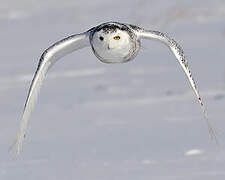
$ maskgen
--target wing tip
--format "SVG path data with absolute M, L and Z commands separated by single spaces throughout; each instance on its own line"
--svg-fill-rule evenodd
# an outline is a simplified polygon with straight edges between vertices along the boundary
M 210 138 L 211 140 L 216 142 L 217 145 L 219 145 L 218 134 L 218 130 L 214 127 L 212 126 L 208 119 L 207 120 L 208 127 Z
M 20 153 L 21 153 L 24 139 L 25 138 L 25 134 L 20 132 L 20 130 L 17 135 L 15 140 L 9 148 L 8 151 L 10 151 L 8 152 L 13 151 L 13 159 L 16 160 Z

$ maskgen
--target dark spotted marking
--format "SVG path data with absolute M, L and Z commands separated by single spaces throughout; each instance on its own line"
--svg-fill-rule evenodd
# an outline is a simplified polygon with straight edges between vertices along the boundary
M 117 31 L 117 29 L 122 30 L 120 31 L 125 31 L 129 34 L 130 38 L 132 41 L 136 41 L 137 36 L 136 35 L 134 31 L 131 27 L 130 25 L 127 25 L 116 22 L 112 22 L 108 23 L 105 23 L 92 28 L 87 31 L 91 33 L 90 34 L 89 38 L 91 42 L 95 33 L 101 31 L 101 30 L 105 33 L 112 33 Z M 141 43 L 139 42 L 138 42 L 139 44 Z
M 116 32 L 116 29 L 120 29 L 119 26 L 112 24 L 108 24 L 106 25 L 100 26 L 96 28 L 96 30 L 97 32 L 101 30 L 105 33 L 111 33 Z
M 133 33 L 132 29 L 125 25 L 117 22 L 112 22 L 108 23 L 105 23 L 98 26 L 93 30 L 93 35 L 96 32 L 98 32 L 102 30 L 103 32 L 107 34 L 108 33 L 113 33 L 117 31 L 117 29 L 122 30 L 120 31 L 125 31 L 132 37 L 134 37 L 134 31 Z M 130 24 L 129 26 L 131 27 Z
M 141 30 L 141 28 L 137 26 L 130 24 L 129 25 L 132 29 L 137 31 Z

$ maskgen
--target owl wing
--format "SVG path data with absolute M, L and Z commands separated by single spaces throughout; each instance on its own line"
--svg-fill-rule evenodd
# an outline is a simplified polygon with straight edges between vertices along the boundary
M 137 34 L 138 37 L 141 38 L 155 40 L 157 40 L 163 43 L 167 46 L 168 46 L 171 51 L 175 56 L 181 66 L 187 77 L 196 96 L 204 114 L 205 119 L 206 119 L 209 131 L 211 138 L 215 139 L 217 142 L 217 139 L 216 132 L 208 118 L 205 107 L 204 106 L 201 98 L 196 84 L 193 78 L 190 70 L 188 64 L 187 60 L 181 47 L 177 42 L 163 33 L 156 31 L 146 30 L 142 29 L 138 29 Z
M 15 145 L 15 152 L 14 157 L 16 158 L 18 156 L 22 149 L 23 143 L 25 136 L 29 118 L 33 110 L 34 106 L 36 103 L 40 89 L 47 72 L 54 63 L 61 58 L 66 55 L 74 51 L 90 45 L 89 38 L 90 31 L 87 31 L 87 32 L 70 36 L 57 42 L 44 51 L 39 61 L 39 63 L 36 71 L 30 86 L 27 98 L 25 104 L 24 109 L 15 141 L 11 146 L 10 149 L 12 149 Z

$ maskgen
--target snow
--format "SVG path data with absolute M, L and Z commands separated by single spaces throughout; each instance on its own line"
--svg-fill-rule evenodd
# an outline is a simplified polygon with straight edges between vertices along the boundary
M 185 156 L 188 156 L 199 155 L 203 153 L 204 153 L 204 151 L 199 149 L 193 149 L 191 150 L 187 150 L 189 151 L 185 152 Z
M 1 49 L 0 54 L 1 61 L 0 72 L 0 113 L 1 117 L 0 136 L 0 180 L 16 180 L 33 179 L 58 180 L 65 179 L 100 180 L 107 179 L 118 180 L 122 179 L 137 180 L 151 179 L 158 180 L 200 180 L 218 180 L 225 179 L 224 115 L 225 99 L 225 63 L 224 58 L 225 36 L 225 0 L 158 1 L 146 0 L 123 1 L 115 0 L 106 1 L 70 0 L 62 2 L 50 0 L 42 1 L 22 1 L 2 0 L 0 8 L 0 45 Z M 143 48 L 134 61 L 126 64 L 109 65 L 101 63 L 93 54 L 90 48 L 85 48 L 65 57 L 60 61 L 48 72 L 47 77 L 41 90 L 39 101 L 31 118 L 22 154 L 16 161 L 12 159 L 12 154 L 8 153 L 8 148 L 14 140 L 31 80 L 37 66 L 38 60 L 44 49 L 58 40 L 75 33 L 83 32 L 100 23 L 113 20 L 139 25 L 148 29 L 159 30 L 167 33 L 182 45 L 207 110 L 211 120 L 218 130 L 219 145 L 210 140 L 206 123 L 200 107 L 181 68 L 173 55 L 169 52 L 168 48 L 157 42 L 143 41 Z

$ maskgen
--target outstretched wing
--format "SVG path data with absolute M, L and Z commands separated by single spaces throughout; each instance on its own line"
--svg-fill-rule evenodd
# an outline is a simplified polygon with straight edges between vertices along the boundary
M 90 31 L 84 33 L 73 35 L 62 40 L 57 42 L 44 51 L 44 52 L 41 57 L 36 71 L 30 87 L 29 91 L 24 108 L 22 118 L 20 122 L 19 129 L 17 133 L 15 142 L 13 144 L 10 148 L 11 150 L 15 145 L 15 158 L 18 156 L 22 149 L 23 142 L 24 140 L 27 127 L 28 121 L 38 97 L 39 92 L 43 81 L 47 72 L 52 65 L 59 59 L 68 54 L 76 50 L 90 45 L 89 39 L 89 35 Z
M 141 38 L 157 40 L 163 43 L 168 46 L 177 59 L 179 63 L 183 69 L 190 83 L 193 90 L 197 97 L 200 104 L 206 120 L 207 120 L 208 128 L 209 128 L 209 132 L 212 138 L 213 138 L 217 141 L 216 135 L 216 131 L 215 130 L 211 124 L 208 118 L 206 111 L 199 93 L 195 82 L 189 69 L 187 60 L 181 47 L 177 42 L 169 37 L 163 33 L 157 31 L 153 31 L 141 29 L 140 28 L 137 32 L 138 37 Z

